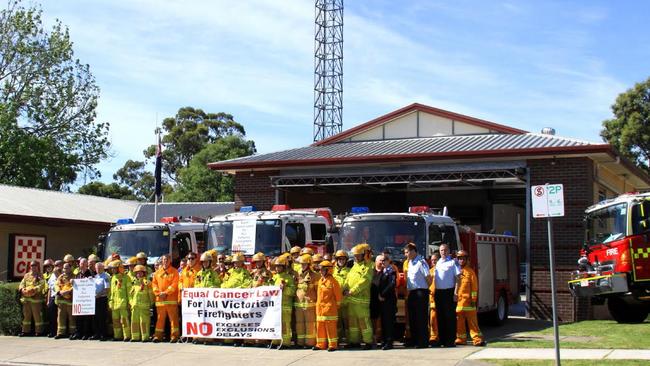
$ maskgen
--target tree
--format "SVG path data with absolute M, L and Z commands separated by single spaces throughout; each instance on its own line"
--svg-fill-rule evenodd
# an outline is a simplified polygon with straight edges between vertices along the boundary
M 225 113 L 207 113 L 200 109 L 189 107 L 183 107 L 178 110 L 176 116 L 163 119 L 162 128 L 165 133 L 162 139 L 163 151 L 163 163 L 162 170 L 166 177 L 174 183 L 178 183 L 178 171 L 182 168 L 188 168 L 193 157 L 207 145 L 227 136 L 238 136 L 243 137 L 245 133 L 244 127 L 240 124 L 235 122 L 232 115 Z M 151 145 L 144 152 L 146 159 L 154 158 L 156 151 L 156 145 Z
M 0 14 L 0 182 L 10 184 L 60 190 L 76 180 L 80 172 L 89 179 L 100 175 L 94 166 L 107 156 L 110 145 L 108 141 L 109 124 L 95 122 L 97 101 L 99 90 L 88 67 L 75 58 L 67 27 L 57 20 L 49 31 L 45 29 L 42 20 L 42 10 L 33 6 L 27 8 L 21 5 L 22 0 L 14 0 Z
M 101 182 L 92 182 L 87 184 L 80 187 L 77 193 L 118 199 L 131 200 L 136 200 L 136 197 L 131 190 L 127 187 L 120 186 L 119 184 L 115 183 L 106 184 Z
M 637 84 L 632 88 L 623 93 L 619 94 L 612 108 L 615 118 L 604 121 L 601 136 L 624 156 L 634 161 L 636 165 L 650 174 L 650 169 L 648 164 L 650 157 L 650 78 L 645 81 Z
M 129 160 L 112 176 L 114 180 L 123 185 L 130 188 L 137 199 L 143 201 L 149 201 L 153 200 L 155 180 L 154 175 L 150 172 L 145 170 L 145 162 Z
M 208 168 L 208 163 L 250 155 L 255 152 L 254 142 L 245 140 L 242 136 L 231 135 L 220 139 L 208 145 L 193 157 L 188 167 L 180 169 L 178 173 L 178 184 L 175 190 L 167 197 L 169 201 L 193 201 L 197 202 L 230 201 L 234 201 L 234 191 L 233 178 L 222 174 Z

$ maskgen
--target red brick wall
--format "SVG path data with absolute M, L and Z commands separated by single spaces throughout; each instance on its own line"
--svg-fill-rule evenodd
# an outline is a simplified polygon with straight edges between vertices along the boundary
M 570 276 L 570 272 L 576 269 L 576 264 L 584 238 L 584 230 L 582 221 L 585 209 L 593 203 L 593 162 L 588 158 L 555 159 L 533 160 L 528 161 L 530 172 L 531 185 L 539 185 L 547 183 L 559 183 L 564 184 L 565 216 L 553 219 L 554 246 L 558 316 L 561 322 L 569 322 L 587 319 L 593 316 L 591 307 L 588 301 L 574 299 L 568 289 L 567 282 Z M 535 318 L 550 319 L 551 315 L 551 291 L 549 265 L 547 223 L 546 219 L 532 219 L 531 228 L 531 313 Z
M 275 191 L 271 186 L 270 176 L 277 175 L 278 171 L 272 171 L 268 172 L 254 172 L 252 176 L 250 172 L 238 172 L 235 176 L 235 210 L 239 210 L 239 206 L 254 205 L 259 210 L 270 210 L 275 201 Z

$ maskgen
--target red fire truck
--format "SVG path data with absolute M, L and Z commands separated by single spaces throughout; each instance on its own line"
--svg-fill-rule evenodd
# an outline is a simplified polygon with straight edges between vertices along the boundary
M 604 304 L 606 300 L 610 314 L 618 323 L 640 323 L 646 319 L 650 310 L 650 193 L 628 193 L 612 199 L 606 200 L 587 208 L 585 220 L 586 231 L 585 242 L 578 261 L 578 268 L 573 274 L 573 279 L 568 282 L 570 289 L 574 296 L 591 298 L 593 304 Z
M 518 238 L 513 236 L 476 233 L 467 226 L 460 226 L 443 211 L 435 214 L 428 206 L 416 206 L 410 208 L 408 213 L 369 213 L 367 208 L 355 207 L 347 217 L 343 219 L 340 230 L 340 249 L 349 250 L 358 243 L 364 242 L 369 244 L 375 253 L 389 251 L 392 259 L 400 269 L 404 259 L 403 248 L 409 242 L 416 244 L 419 253 L 425 253 L 428 258 L 443 243 L 449 244 L 453 254 L 462 248 L 470 253 L 471 263 L 479 278 L 479 294 L 478 311 L 491 318 L 494 323 L 501 324 L 508 318 L 508 305 L 519 301 L 519 266 L 518 253 L 519 245 Z M 404 322 L 403 304 L 399 304 L 397 322 Z M 403 279 L 400 286 L 405 286 Z

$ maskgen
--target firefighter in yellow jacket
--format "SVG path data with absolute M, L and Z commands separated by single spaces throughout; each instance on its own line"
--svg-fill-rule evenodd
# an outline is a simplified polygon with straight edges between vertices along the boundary
M 316 310 L 317 330 L 317 343 L 314 349 L 319 350 L 327 349 L 329 351 L 335 351 L 338 347 L 338 336 L 337 331 L 338 315 L 338 311 L 342 298 L 342 293 L 339 284 L 332 275 L 332 263 L 324 260 L 320 264 L 321 279 L 319 281 L 318 286 Z
M 121 261 L 117 260 L 111 262 L 108 267 L 111 277 L 111 283 L 109 299 L 109 309 L 111 310 L 114 335 L 114 340 L 120 340 L 129 341 L 131 337 L 131 325 L 130 325 L 128 309 L 131 292 L 132 281 L 128 275 L 124 273 L 124 269 Z
M 297 246 L 295 246 L 291 248 L 289 252 L 292 258 L 292 267 L 293 271 L 297 274 L 299 274 L 302 268 L 299 262 L 299 260 L 301 253 L 301 247 Z
M 72 338 L 76 330 L 76 326 L 74 318 L 72 315 L 72 291 L 73 293 L 72 280 L 73 276 L 72 271 L 72 265 L 69 261 L 63 264 L 63 272 L 57 277 L 55 287 L 56 294 L 55 303 L 58 307 L 57 320 L 57 333 L 54 339 L 59 339 L 68 335 Z
M 432 280 L 429 289 L 430 290 L 429 297 L 429 310 L 430 308 L 429 326 L 430 334 L 429 338 L 429 342 L 431 345 L 435 345 L 439 343 L 438 329 L 437 316 L 435 304 L 435 280 Z M 431 277 L 435 279 L 435 268 L 437 261 L 441 258 L 439 252 L 434 252 L 431 258 L 430 273 Z
M 178 270 L 171 265 L 171 259 L 169 255 L 163 255 L 161 258 L 161 265 L 153 275 L 152 286 L 155 297 L 156 314 L 157 316 L 154 335 L 152 339 L 154 343 L 160 342 L 163 338 L 164 334 L 165 321 L 169 318 L 170 326 L 170 342 L 175 344 L 178 340 L 180 335 L 178 307 L 179 279 Z
M 456 344 L 466 344 L 467 338 L 465 323 L 467 322 L 473 345 L 478 346 L 484 346 L 485 343 L 478 325 L 477 316 L 478 286 L 478 280 L 474 271 L 469 265 L 468 253 L 461 249 L 457 254 L 457 258 L 461 268 L 461 273 L 459 276 L 459 282 L 456 293 L 458 300 L 456 309 L 457 319 L 457 337 L 455 341 Z
M 265 286 L 271 285 L 273 275 L 266 265 L 266 257 L 261 251 L 252 256 L 253 268 L 251 271 L 252 279 L 252 287 L 256 287 Z
M 347 265 L 348 261 L 348 254 L 343 250 L 337 250 L 334 256 L 335 264 L 332 275 L 343 290 L 350 269 Z M 345 330 L 347 327 L 347 302 L 345 296 L 340 303 L 338 314 L 338 335 L 340 343 L 344 339 L 346 339 L 345 334 Z
M 298 276 L 296 288 L 296 295 L 294 304 L 296 327 L 296 340 L 297 346 L 303 348 L 316 346 L 316 314 L 317 288 L 320 275 L 311 269 L 311 255 L 307 254 L 302 254 L 299 259 L 301 266 L 301 270 Z
M 352 252 L 355 258 L 355 263 L 348 274 L 344 287 L 344 296 L 346 296 L 348 311 L 347 319 L 348 327 L 346 331 L 348 340 L 349 347 L 358 347 L 361 342 L 365 343 L 364 349 L 370 349 L 373 341 L 373 332 L 370 320 L 370 291 L 373 274 L 373 266 L 367 258 L 370 247 L 366 244 L 360 244 L 352 248 Z
M 147 277 L 147 270 L 145 266 L 139 264 L 134 267 L 135 279 L 130 290 L 131 322 L 131 342 L 139 341 L 148 342 L 150 337 L 150 310 L 155 298 L 153 292 L 151 281 Z
M 272 285 L 280 287 L 282 291 L 282 343 L 275 341 L 273 343 L 278 349 L 291 347 L 292 329 L 291 325 L 294 299 L 296 289 L 293 275 L 288 272 L 289 263 L 288 258 L 291 256 L 280 256 L 274 260 L 273 265 L 275 273 L 272 279 Z
M 40 264 L 36 261 L 31 261 L 30 266 L 31 270 L 25 275 L 20 283 L 19 288 L 21 296 L 20 300 L 22 304 L 23 311 L 22 331 L 19 336 L 25 336 L 31 334 L 31 322 L 34 321 L 34 336 L 42 336 L 44 323 L 41 315 L 45 298 L 45 294 L 48 288 L 44 277 L 40 271 Z

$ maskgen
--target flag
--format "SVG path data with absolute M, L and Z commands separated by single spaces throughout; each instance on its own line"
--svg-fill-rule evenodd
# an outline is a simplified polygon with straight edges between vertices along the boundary
M 158 200 L 161 196 L 161 181 L 162 159 L 162 150 L 160 134 L 158 134 L 158 143 L 156 151 L 156 155 L 155 176 L 155 195 Z

